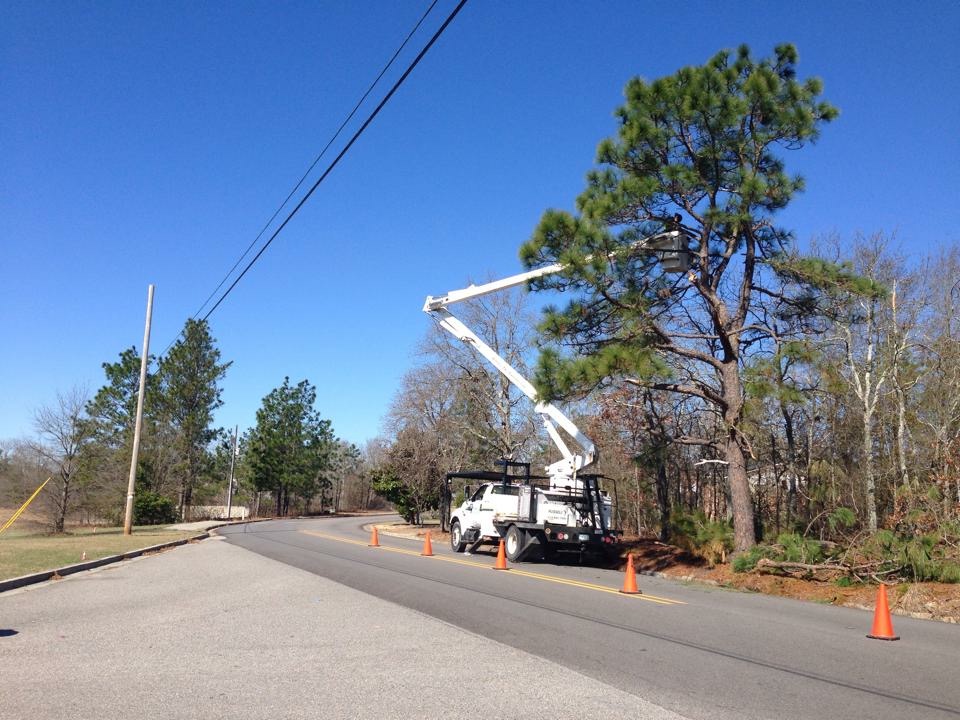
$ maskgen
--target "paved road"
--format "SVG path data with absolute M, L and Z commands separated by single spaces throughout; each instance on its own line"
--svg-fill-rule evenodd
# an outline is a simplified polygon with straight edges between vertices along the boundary
M 262 557 L 220 540 L 210 539 L 153 556 L 110 566 L 57 581 L 0 594 L 0 720 L 99 720 L 106 718 L 193 720 L 200 718 L 354 718 L 376 720 L 408 718 L 576 718 L 594 716 L 672 720 L 675 715 L 578 672 L 296 568 Z M 330 528 L 323 523 L 307 523 L 277 535 L 298 537 L 298 528 Z
M 617 594 L 623 577 L 615 572 L 575 566 L 523 565 L 507 572 L 491 571 L 492 557 L 480 554 L 467 558 L 435 545 L 436 558 L 420 558 L 418 541 L 381 537 L 382 549 L 370 549 L 359 518 L 283 521 L 226 528 L 220 531 L 234 544 L 496 641 L 493 650 L 477 654 L 465 649 L 456 653 L 463 693 L 472 694 L 473 683 L 510 677 L 501 662 L 513 648 L 551 661 L 662 708 L 693 718 L 942 718 L 960 718 L 960 627 L 897 617 L 894 626 L 903 639 L 893 643 L 865 639 L 872 618 L 869 613 L 642 577 L 643 597 Z M 522 674 L 531 686 L 549 679 L 532 666 Z M 584 717 L 588 712 L 574 703 L 562 717 Z

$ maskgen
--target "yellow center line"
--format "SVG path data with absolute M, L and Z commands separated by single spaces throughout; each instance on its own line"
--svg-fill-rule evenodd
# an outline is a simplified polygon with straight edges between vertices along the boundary
M 685 602 L 662 597 L 644 594 L 626 594 L 609 587 L 592 583 L 523 570 L 514 567 L 509 569 L 510 574 L 586 589 L 618 595 L 623 597 L 639 599 L 662 605 L 685 605 Z M 301 533 L 329 540 L 367 547 L 368 543 L 344 537 L 312 531 L 301 530 Z M 491 569 L 490 565 L 462 559 L 440 555 L 432 555 L 431 559 L 473 567 Z M 412 556 L 423 556 L 419 551 L 381 545 L 376 549 Z

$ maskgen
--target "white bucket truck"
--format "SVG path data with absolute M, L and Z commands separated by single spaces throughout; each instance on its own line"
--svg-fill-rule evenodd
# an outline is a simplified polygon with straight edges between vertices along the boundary
M 534 386 L 450 311 L 450 305 L 524 284 L 534 279 L 562 271 L 566 266 L 556 263 L 495 281 L 448 292 L 444 296 L 427 296 L 423 310 L 437 320 L 440 326 L 479 353 L 534 403 L 549 436 L 560 452 L 562 459 L 545 467 L 546 476 L 531 477 L 529 464 L 502 460 L 503 472 L 463 472 L 447 474 L 447 490 L 449 498 L 450 481 L 456 478 L 480 483 L 450 515 L 451 544 L 456 553 L 504 539 L 507 557 L 513 561 L 548 555 L 555 550 L 614 551 L 620 535 L 611 524 L 611 498 L 599 488 L 599 476 L 581 473 L 597 459 L 594 443 L 565 415 L 551 403 L 539 401 Z M 641 240 L 609 256 L 614 261 L 618 253 L 629 254 L 636 251 L 660 252 L 667 272 L 682 272 L 688 266 L 684 232 L 677 219 L 666 231 Z M 571 452 L 560 430 L 579 444 L 580 453 Z M 674 255 L 686 260 L 682 264 L 667 265 Z

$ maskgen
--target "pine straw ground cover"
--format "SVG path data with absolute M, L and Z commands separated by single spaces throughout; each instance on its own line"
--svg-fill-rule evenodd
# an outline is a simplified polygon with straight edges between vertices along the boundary
M 712 567 L 704 560 L 680 548 L 648 539 L 626 538 L 622 544 L 621 563 L 610 569 L 623 570 L 628 552 L 633 555 L 636 571 L 643 573 L 656 573 L 672 579 L 702 583 L 748 592 L 756 592 L 808 601 L 873 610 L 877 592 L 875 584 L 857 584 L 845 587 L 833 583 L 749 572 L 734 573 L 730 563 L 719 563 Z M 900 583 L 889 588 L 888 598 L 893 613 L 960 624 L 960 584 L 919 582 L 915 583 Z M 380 532 L 412 538 L 422 539 L 429 529 L 433 543 L 449 543 L 449 534 L 440 532 L 437 525 L 420 527 L 397 523 L 377 524 Z

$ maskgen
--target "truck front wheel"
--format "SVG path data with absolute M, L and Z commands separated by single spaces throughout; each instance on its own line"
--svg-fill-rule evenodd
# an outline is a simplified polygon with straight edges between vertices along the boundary
M 505 538 L 505 550 L 507 558 L 512 562 L 518 561 L 525 543 L 525 533 L 515 525 L 511 525 L 507 531 Z
M 466 544 L 463 540 L 463 535 L 459 521 L 454 521 L 451 526 L 450 534 L 451 546 L 454 552 L 461 553 L 465 550 Z

